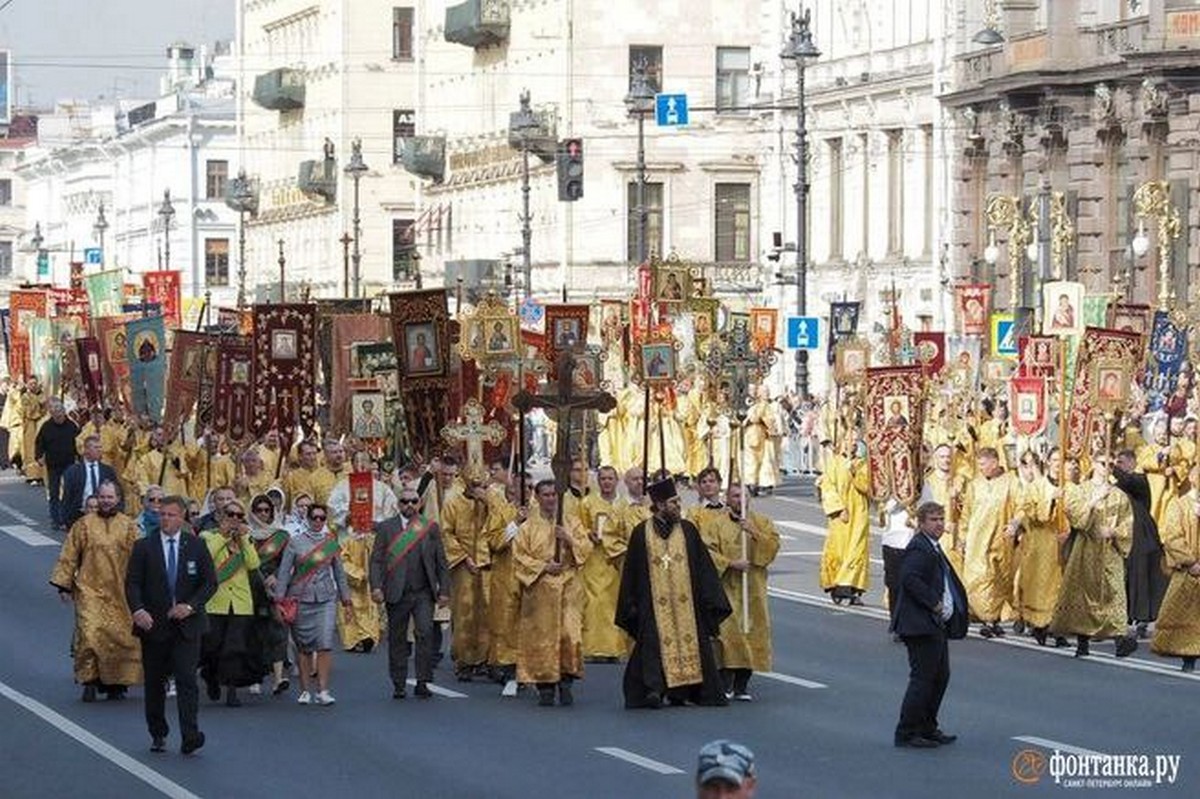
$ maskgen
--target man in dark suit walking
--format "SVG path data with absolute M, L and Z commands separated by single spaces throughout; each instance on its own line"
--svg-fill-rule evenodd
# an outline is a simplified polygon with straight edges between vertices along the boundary
M 197 724 L 198 697 L 197 672 L 202 636 L 207 627 L 206 604 L 215 592 L 217 581 L 214 565 L 207 546 L 197 536 L 183 532 L 187 500 L 176 495 L 163 499 L 160 510 L 160 533 L 140 539 L 135 543 L 126 576 L 125 593 L 137 636 L 141 639 L 145 695 L 145 714 L 152 740 L 151 752 L 163 752 L 169 728 L 164 715 L 167 677 L 174 677 L 182 739 L 181 752 L 186 755 L 202 747 L 205 739 Z
M 84 515 L 84 508 L 87 498 L 97 493 L 101 484 L 105 482 L 119 483 L 117 474 L 111 466 L 100 462 L 102 452 L 100 435 L 89 435 L 83 442 L 83 460 L 72 464 L 66 470 L 62 479 L 62 504 L 68 530 L 80 518 Z M 124 512 L 123 500 L 115 510 Z
M 903 701 L 894 740 L 896 747 L 933 748 L 952 743 L 957 737 L 939 730 L 938 713 L 950 677 L 948 639 L 962 639 L 967 633 L 967 607 L 966 592 L 937 542 L 944 533 L 945 512 L 942 506 L 934 502 L 925 502 L 917 510 L 918 530 L 906 548 L 900 570 L 898 597 L 893 605 L 891 631 L 901 637 L 907 648 L 910 671 L 909 683 Z
M 411 648 L 407 634 L 410 616 L 413 620 L 416 649 L 415 663 L 416 681 L 414 693 L 418 698 L 432 697 L 428 684 L 433 679 L 433 651 L 434 605 L 445 606 L 449 601 L 450 576 L 438 525 L 418 511 L 419 497 L 415 488 L 405 487 L 399 497 L 400 514 L 377 525 L 370 563 L 369 577 L 373 601 L 387 603 L 390 677 L 393 683 L 393 698 L 402 699 L 406 696 L 407 663 Z

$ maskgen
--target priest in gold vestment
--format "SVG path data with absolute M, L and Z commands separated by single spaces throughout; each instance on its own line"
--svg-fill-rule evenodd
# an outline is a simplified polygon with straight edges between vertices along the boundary
M 680 502 L 673 480 L 663 480 L 650 487 L 653 515 L 632 530 L 624 564 L 618 598 L 617 624 L 635 640 L 624 674 L 625 708 L 659 708 L 664 701 L 675 704 L 727 705 L 713 646 L 722 621 L 732 612 L 714 564 L 694 524 L 681 518 Z
M 499 513 L 490 544 L 491 552 L 491 565 L 488 612 L 489 648 L 488 664 L 506 684 L 502 695 L 517 696 L 516 666 L 520 604 L 520 585 L 516 577 L 512 554 L 513 546 L 521 524 L 527 519 L 526 507 L 520 505 L 519 475 L 506 475 L 503 491 L 503 502 L 498 505 Z
M 1165 524 L 1160 533 L 1164 551 L 1164 566 L 1171 570 L 1171 579 L 1157 618 L 1150 649 L 1157 655 L 1183 658 L 1183 672 L 1193 673 L 1200 653 L 1200 488 L 1200 468 L 1193 468 L 1191 482 L 1192 487 L 1186 495 L 1177 499 L 1169 505 Z
M 998 452 L 989 446 L 977 449 L 978 476 L 968 483 L 964 496 L 958 531 L 959 546 L 964 547 L 963 578 L 971 613 L 982 623 L 980 634 L 986 638 L 1005 635 L 1000 621 L 1007 607 L 1011 613 L 1014 583 L 1014 541 L 1019 525 L 1014 519 L 1018 498 L 1017 477 L 1001 468 Z
M 132 632 L 133 627 L 124 592 L 126 570 L 134 543 L 140 536 L 136 523 L 127 516 L 117 511 L 118 493 L 115 484 L 104 482 L 98 492 L 99 512 L 83 516 L 69 531 L 50 579 L 64 601 L 73 601 L 75 608 L 75 630 L 73 647 L 75 681 L 84 686 L 83 701 L 94 701 L 98 690 L 112 698 L 124 696 L 127 686 L 142 682 L 141 649 Z
M 1036 455 L 1031 450 L 1022 453 L 1018 469 L 1020 478 L 1014 517 L 1020 526 L 1016 545 L 1017 575 L 1015 606 L 1018 618 L 1033 634 L 1039 645 L 1045 645 L 1048 628 L 1061 586 L 1061 568 L 1059 560 L 1058 525 L 1059 492 L 1043 473 Z
M 580 502 L 579 517 L 581 527 L 592 543 L 592 550 L 583 565 L 581 575 L 585 597 L 582 638 L 584 657 L 614 662 L 627 652 L 627 642 L 623 633 L 614 623 L 619 577 L 619 566 L 627 545 L 627 532 L 623 528 L 617 505 L 618 473 L 612 466 L 602 466 L 597 473 L 598 491 L 588 495 Z
M 579 525 L 564 519 L 562 527 L 556 523 L 558 497 L 553 480 L 543 480 L 534 487 L 538 511 L 522 524 L 513 545 L 515 573 L 521 586 L 520 618 L 518 635 L 517 678 L 519 682 L 536 684 L 540 706 L 554 705 L 556 688 L 560 705 L 573 705 L 572 683 L 583 676 L 582 630 L 583 587 L 577 573 L 590 554 L 593 545 Z
M 1125 560 L 1131 548 L 1133 536 L 1133 514 L 1129 497 L 1110 483 L 1109 464 L 1105 456 L 1093 458 L 1093 472 L 1090 481 L 1067 490 L 1067 513 L 1070 524 L 1075 530 L 1063 576 L 1063 583 L 1050 626 L 1055 635 L 1075 635 L 1077 639 L 1076 658 L 1090 655 L 1090 640 L 1115 637 L 1117 657 L 1125 657 L 1137 649 L 1137 639 L 1128 634 L 1125 577 Z
M 821 587 L 838 604 L 847 600 L 853 605 L 863 605 L 861 597 L 869 585 L 869 567 L 868 464 L 866 458 L 856 456 L 857 440 L 852 436 L 846 436 L 842 441 L 841 452 L 826 458 L 824 471 L 819 480 L 822 508 L 828 522 L 828 532 L 822 553 L 819 578 Z
M 44 480 L 44 469 L 37 461 L 35 455 L 37 434 L 43 421 L 47 415 L 47 400 L 37 377 L 31 376 L 27 380 L 25 389 L 20 398 L 20 408 L 22 443 L 21 452 L 23 469 L 27 482 Z

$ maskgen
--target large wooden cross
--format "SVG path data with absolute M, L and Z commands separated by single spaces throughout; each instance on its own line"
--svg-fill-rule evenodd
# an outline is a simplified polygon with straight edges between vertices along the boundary
M 513 405 L 524 414 L 535 408 L 541 408 L 553 414 L 557 424 L 556 449 L 551 465 L 559 498 L 557 518 L 558 524 L 562 523 L 563 497 L 568 489 L 572 455 L 570 446 L 571 428 L 571 416 L 574 411 L 596 410 L 609 413 L 616 405 L 616 398 L 606 391 L 576 392 L 572 385 L 576 356 L 569 350 L 561 350 L 556 361 L 557 381 L 547 393 L 531 394 L 522 389 L 513 400 Z
M 458 424 L 450 424 L 443 427 L 441 433 L 444 438 L 453 443 L 465 443 L 467 452 L 467 465 L 484 467 L 483 446 L 484 441 L 498 446 L 505 438 L 506 430 L 494 421 L 483 423 L 485 412 L 483 406 L 475 400 L 468 400 L 463 407 L 463 415 L 464 421 Z

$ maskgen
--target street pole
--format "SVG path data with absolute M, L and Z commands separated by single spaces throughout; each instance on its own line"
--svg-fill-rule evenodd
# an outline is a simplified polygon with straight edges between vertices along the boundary
M 164 269 L 170 270 L 170 235 L 171 223 L 176 212 L 171 202 L 170 190 L 165 188 L 163 201 L 158 211 L 158 215 L 162 218 L 164 231 Z
M 286 258 L 284 254 L 284 246 L 285 240 L 281 237 L 278 242 L 279 259 L 278 257 L 279 271 L 279 301 L 281 305 L 286 302 L 285 283 L 285 276 Z
M 245 307 L 246 269 L 246 234 L 245 230 L 246 220 L 246 212 L 243 208 L 239 213 L 239 240 L 238 244 L 239 250 L 238 284 L 237 302 L 237 306 L 240 310 Z
M 797 206 L 796 231 L 796 270 L 797 316 L 806 316 L 807 222 L 807 198 L 809 187 L 807 172 L 808 158 L 807 125 L 805 103 L 805 70 L 807 60 L 819 57 L 820 53 L 813 43 L 810 25 L 812 12 L 806 8 L 801 14 L 791 13 L 791 30 L 788 42 L 781 55 L 781 59 L 794 61 L 797 72 L 797 111 L 796 158 L 797 178 L 794 186 Z M 808 350 L 798 347 L 795 356 L 795 391 L 802 397 L 808 396 L 809 381 L 808 370 Z
M 522 240 L 522 261 L 525 286 L 525 297 L 531 296 L 532 291 L 532 271 L 531 248 L 532 233 L 531 222 L 531 196 L 529 151 L 526 133 L 522 132 L 521 136 L 522 154 Z M 522 96 L 527 100 L 528 92 Z
M 343 286 L 345 296 L 349 297 L 351 288 L 350 279 L 350 250 L 349 246 L 354 239 L 348 233 L 344 233 L 339 241 L 343 246 L 343 256 L 344 262 L 343 267 L 344 277 Z
M 360 248 L 361 234 L 360 199 L 360 179 L 369 170 L 362 157 L 362 142 L 360 138 L 356 138 L 352 143 L 352 151 L 350 161 L 345 168 L 345 172 L 350 176 L 353 182 L 353 252 L 352 256 L 353 268 L 353 292 L 350 296 L 357 298 L 361 293 L 361 252 Z
M 625 99 L 628 114 L 637 120 L 636 198 L 637 225 L 636 230 L 636 254 L 639 265 L 647 263 L 649 256 L 648 227 L 648 210 L 646 202 L 646 168 L 644 124 L 646 115 L 653 106 L 655 99 L 655 93 L 648 79 L 648 64 L 645 58 L 639 58 L 633 65 L 629 92 Z

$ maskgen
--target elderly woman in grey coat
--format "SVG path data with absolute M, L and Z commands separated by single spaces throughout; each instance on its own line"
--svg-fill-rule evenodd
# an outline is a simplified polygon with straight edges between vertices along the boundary
M 338 536 L 327 527 L 328 511 L 324 505 L 312 503 L 307 512 L 307 525 L 300 533 L 291 538 L 283 555 L 276 575 L 274 598 L 298 601 L 298 608 L 292 627 L 292 635 L 300 653 L 299 676 L 302 690 L 298 698 L 298 704 L 332 705 L 335 700 L 328 690 L 332 661 L 332 651 L 337 642 L 337 625 L 336 602 L 340 600 L 348 613 L 352 613 L 351 594 L 341 560 Z M 311 690 L 311 665 L 313 652 L 316 652 L 317 690 L 315 696 Z

